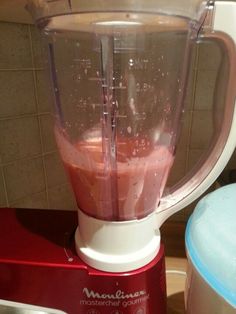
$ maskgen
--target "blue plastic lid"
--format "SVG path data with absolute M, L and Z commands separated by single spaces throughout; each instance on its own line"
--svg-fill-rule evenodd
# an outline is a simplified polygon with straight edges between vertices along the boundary
M 197 205 L 187 225 L 186 236 L 186 247 L 189 256 L 194 266 L 209 285 L 223 298 L 234 307 L 236 307 L 236 184 L 232 184 L 221 188 L 205 196 Z

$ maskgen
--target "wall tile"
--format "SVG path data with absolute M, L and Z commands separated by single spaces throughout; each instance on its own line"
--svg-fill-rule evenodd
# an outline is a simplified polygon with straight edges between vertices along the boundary
M 38 104 L 38 110 L 40 113 L 51 112 L 54 104 L 53 95 L 51 89 L 51 84 L 49 75 L 47 71 L 45 70 L 41 70 L 43 71 L 36 71 L 36 85 Z
M 10 207 L 20 208 L 24 208 L 47 209 L 48 207 L 48 205 L 46 191 L 44 191 L 42 192 L 30 195 L 24 198 L 10 204 Z
M 201 158 L 205 152 L 205 150 L 194 149 L 190 149 L 189 152 L 188 165 L 188 169 L 190 170 L 197 165 L 198 162 Z M 208 188 L 206 192 L 205 192 L 195 201 L 186 208 L 186 216 L 188 216 L 195 207 L 197 203 L 200 199 L 201 198 L 206 194 L 211 192 L 214 188 L 214 182 L 211 187 Z
M 0 167 L 0 207 L 3 207 L 7 205 L 6 191 L 5 188 L 3 177 L 2 167 Z
M 179 181 L 181 179 L 182 179 L 185 174 L 186 170 L 187 158 L 187 149 L 183 149 L 178 151 L 177 152 L 174 163 L 172 170 L 171 168 L 170 176 L 168 180 L 168 186 L 173 185 Z
M 187 168 L 190 169 L 194 167 L 204 152 L 204 150 L 202 149 L 190 149 L 188 155 L 188 164 Z
M 43 153 L 55 151 L 57 148 L 54 133 L 54 121 L 52 115 L 48 114 L 44 114 L 40 116 L 40 124 L 42 137 Z
M 157 42 L 157 40 L 154 41 L 157 43 L 156 47 L 156 51 L 155 51 L 158 57 L 162 59 L 162 63 L 165 67 L 166 69 L 171 71 L 179 69 L 180 65 L 184 59 L 184 55 L 186 43 L 186 37 L 181 35 L 177 36 L 173 33 L 169 33 L 169 35 L 163 35 L 165 36 L 160 35 Z
M 198 69 L 203 70 L 215 70 L 219 67 L 221 59 L 221 52 L 218 45 L 215 43 L 211 41 L 205 41 L 205 42 L 199 45 L 199 56 Z
M 41 157 L 30 159 L 23 159 L 10 164 L 4 165 L 3 170 L 5 175 L 7 192 L 8 196 L 9 202 L 10 203 L 16 202 L 18 200 L 39 192 L 45 191 L 45 183 L 43 165 L 43 161 Z
M 33 73 L 32 71 L 0 71 L 0 117 L 17 116 L 17 115 L 28 114 L 36 113 L 36 107 L 34 86 Z
M 212 112 L 210 111 L 195 111 L 193 117 L 192 128 L 191 133 L 190 144 L 190 148 L 195 149 L 203 149 L 208 146 L 209 143 L 213 132 L 212 116 Z
M 39 31 L 36 26 L 32 25 L 31 24 L 30 29 L 32 44 L 33 53 L 34 65 L 37 68 L 44 68 L 46 64 L 46 52 L 43 43 L 42 38 Z
M 197 71 L 196 68 L 197 63 L 198 59 L 197 46 L 193 44 L 192 49 L 191 58 L 189 64 L 190 64 L 189 67 L 187 75 L 186 86 L 186 93 L 184 101 L 185 110 L 190 111 L 188 110 L 192 110 L 193 104 L 193 98 L 195 91 L 195 80 Z
M 67 184 L 59 186 L 55 187 L 54 187 L 48 190 L 49 198 L 49 207 L 52 209 L 60 209 L 77 210 L 77 207 L 75 199 L 71 188 L 70 185 Z
M 186 85 L 186 94 L 184 100 L 184 107 L 185 111 L 188 111 L 192 110 L 193 106 L 193 98 L 195 90 L 195 82 L 196 70 L 192 70 L 194 69 L 190 70 L 190 73 L 187 80 Z
M 213 100 L 215 84 L 217 75 L 217 71 L 200 70 L 202 71 L 198 71 L 197 76 L 196 89 L 195 98 L 194 109 L 197 110 L 211 110 L 213 104 Z
M 29 36 L 29 32 L 28 25 L 19 24 L 13 23 L 8 23 L 0 22 L 0 69 L 32 68 L 32 60 L 30 44 Z
M 180 136 L 177 145 L 177 154 L 179 150 L 186 149 L 188 145 L 190 137 L 190 130 L 192 119 L 192 112 L 190 111 L 185 111 L 183 114 L 182 118 Z
M 4 163 L 13 161 L 21 158 L 28 157 L 32 157 L 41 153 L 41 147 L 38 121 L 37 117 L 23 117 L 19 119 L 0 120 L 0 162 Z
M 58 152 L 53 152 L 55 153 L 51 153 L 44 156 L 45 167 L 47 183 L 48 188 L 49 188 L 63 184 L 67 183 L 68 181 L 62 162 L 59 156 Z

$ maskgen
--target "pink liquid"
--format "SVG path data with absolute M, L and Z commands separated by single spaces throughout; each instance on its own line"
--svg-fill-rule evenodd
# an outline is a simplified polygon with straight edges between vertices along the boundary
M 157 208 L 171 167 L 173 162 L 173 156 L 166 146 L 159 146 L 153 147 L 147 139 L 141 138 L 123 138 L 117 139 L 116 146 L 116 159 L 115 168 L 105 162 L 104 155 L 102 148 L 102 140 L 98 137 L 72 144 L 68 140 L 57 128 L 56 130 L 56 137 L 63 161 L 71 182 L 79 208 L 87 214 L 100 219 L 109 220 L 128 220 L 138 218 L 142 218 L 149 214 Z

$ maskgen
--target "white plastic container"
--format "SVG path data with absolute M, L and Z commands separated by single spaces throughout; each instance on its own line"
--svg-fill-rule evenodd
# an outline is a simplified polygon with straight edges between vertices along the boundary
M 232 184 L 221 188 L 209 194 L 200 201 L 197 206 L 187 225 L 186 238 L 186 247 L 188 258 L 188 268 L 185 295 L 186 314 L 236 314 L 236 184 Z

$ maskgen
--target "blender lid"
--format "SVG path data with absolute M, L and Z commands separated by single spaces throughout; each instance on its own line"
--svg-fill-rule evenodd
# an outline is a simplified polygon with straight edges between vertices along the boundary
M 69 15 L 81 13 L 93 13 L 95 18 L 98 12 L 107 12 L 108 14 L 112 12 L 132 12 L 133 17 L 139 13 L 143 12 L 155 14 L 162 14 L 172 16 L 179 16 L 198 21 L 205 15 L 206 8 L 210 0 L 168 0 L 170 1 L 162 0 L 137 0 L 133 1 L 127 0 L 118 1 L 114 0 L 89 0 L 91 1 L 82 0 L 27 0 L 27 8 L 31 13 L 35 21 L 39 21 L 41 19 L 64 15 Z
M 232 184 L 223 187 L 205 196 L 198 204 L 187 225 L 186 236 L 185 240 L 186 244 L 187 253 L 194 266 L 207 283 L 223 298 L 234 307 L 236 307 L 236 204 L 236 184 Z

